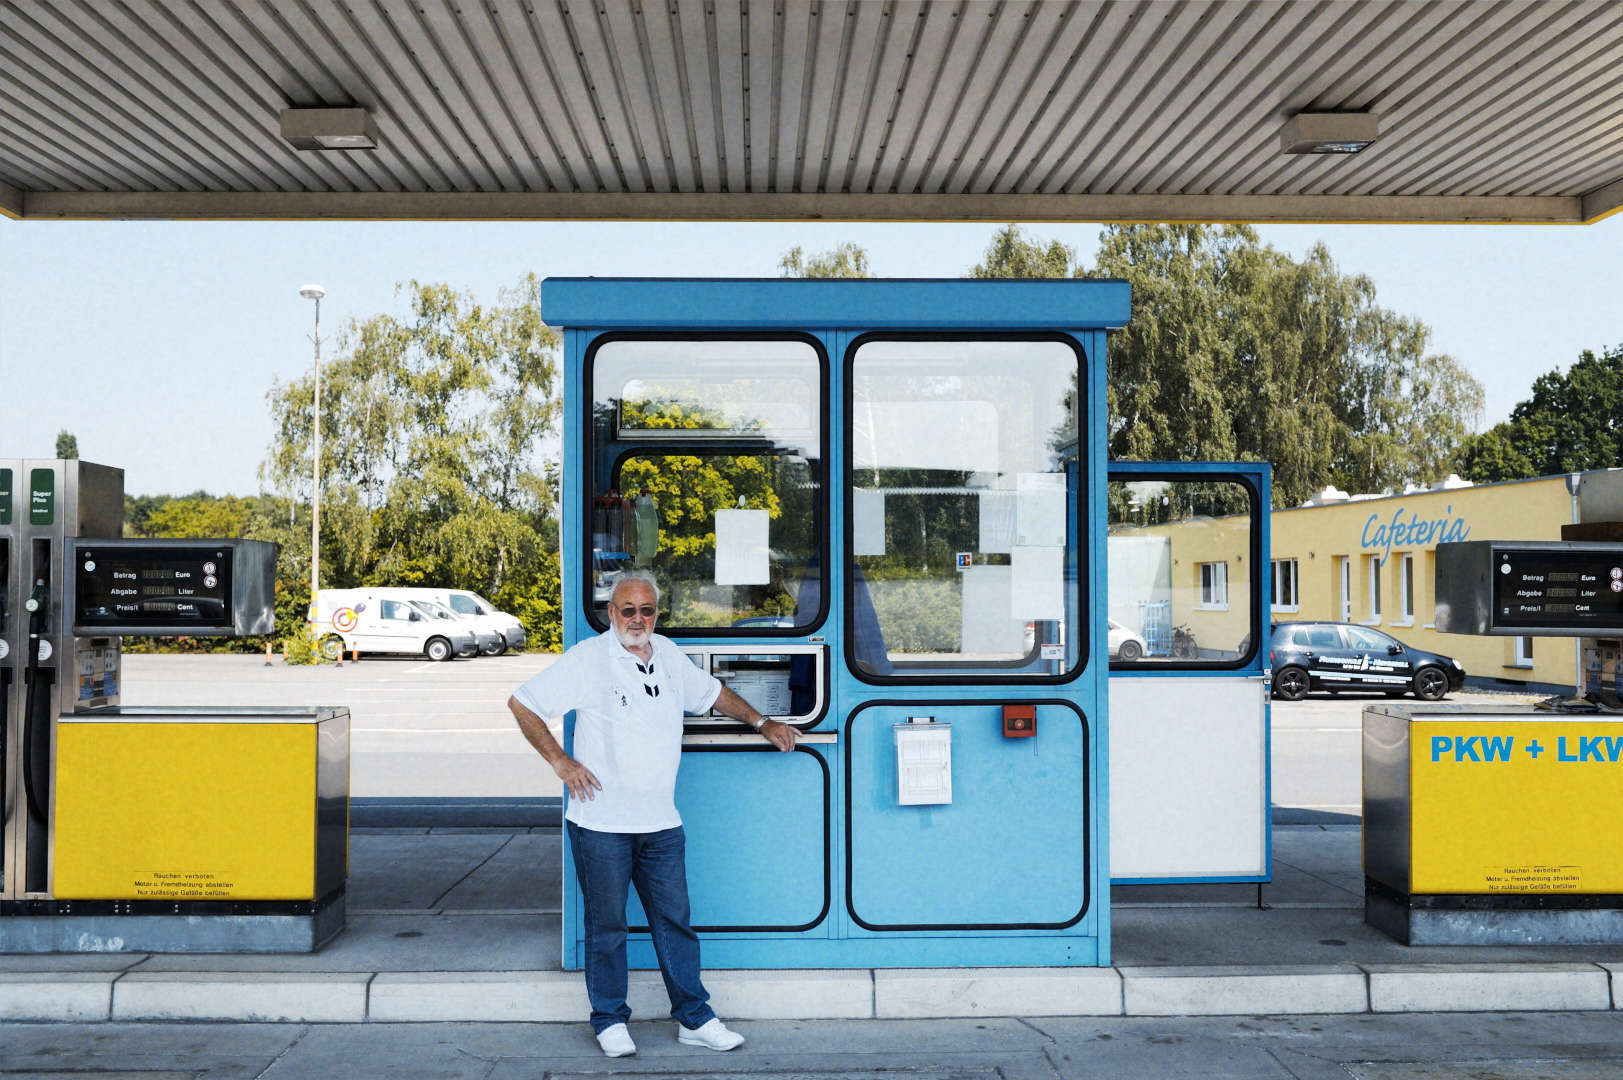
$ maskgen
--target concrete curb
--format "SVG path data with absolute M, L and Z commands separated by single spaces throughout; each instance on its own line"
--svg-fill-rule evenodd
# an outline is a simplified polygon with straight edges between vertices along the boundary
M 1600 965 L 1579 963 L 1480 965 L 1465 970 L 1451 965 L 1368 965 L 1370 1012 L 1529 1011 L 1601 1010 L 1613 1008 L 1610 980 L 1613 974 Z
M 146 1020 L 212 1020 L 246 1022 L 361 1022 L 367 1018 L 367 988 L 373 973 L 203 972 L 149 973 L 131 972 L 113 982 L 112 1021 Z
M 1125 1015 L 1160 1016 L 1344 1013 L 1369 1012 L 1369 997 L 1365 973 L 1354 964 L 1320 968 L 1283 966 L 1216 968 L 1174 967 L 1138 967 L 1121 969 Z
M 1010 1016 L 1188 1016 L 1515 1011 L 1607 1011 L 1623 1008 L 1623 963 L 1529 963 L 1212 967 L 897 969 L 709 971 L 705 978 L 718 1014 L 742 1020 L 972 1018 Z M 0 972 L 0 1021 L 18 1021 L 443 1022 L 572 1022 L 584 1020 L 588 1008 L 580 973 L 559 971 L 323 973 L 257 972 L 35 972 Z M 631 972 L 628 1001 L 638 1017 L 663 1017 L 669 1007 L 657 972 Z
M 121 973 L 116 972 L 0 972 L 0 1020 L 46 1020 L 69 1021 L 108 1020 L 111 1015 L 112 985 Z

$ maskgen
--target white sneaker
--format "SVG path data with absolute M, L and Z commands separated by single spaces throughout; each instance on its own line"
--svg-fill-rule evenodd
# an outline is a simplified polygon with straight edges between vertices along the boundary
M 697 1029 L 689 1029 L 678 1023 L 678 1042 L 684 1044 L 702 1046 L 718 1051 L 729 1051 L 745 1043 L 744 1036 L 727 1028 L 719 1019 L 714 1017 Z
M 611 1058 L 628 1056 L 636 1053 L 636 1047 L 624 1023 L 613 1025 L 597 1034 L 596 1038 L 604 1054 Z

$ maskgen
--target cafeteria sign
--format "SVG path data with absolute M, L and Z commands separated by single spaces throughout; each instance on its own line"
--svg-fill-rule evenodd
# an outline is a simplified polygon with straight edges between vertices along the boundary
M 1366 521 L 1361 536 L 1361 547 L 1366 551 L 1381 551 L 1380 563 L 1384 565 L 1393 546 L 1423 546 L 1438 543 L 1465 541 L 1471 530 L 1462 517 L 1453 516 L 1451 503 L 1445 509 L 1445 516 L 1436 518 L 1423 518 L 1410 512 L 1406 518 L 1406 509 L 1401 506 L 1395 509 L 1387 523 L 1381 523 L 1379 514 L 1372 514 Z

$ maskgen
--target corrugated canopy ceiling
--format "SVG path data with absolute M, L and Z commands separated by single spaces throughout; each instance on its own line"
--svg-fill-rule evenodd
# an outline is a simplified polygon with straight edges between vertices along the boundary
M 1588 0 L 1193 2 L 693 0 L 0 0 L 0 209 L 14 217 L 1145 220 L 1590 221 L 1623 205 L 1623 3 Z M 286 107 L 364 106 L 379 132 L 373 150 L 295 150 L 280 134 Z M 1380 138 L 1358 155 L 1284 155 L 1280 129 L 1302 111 L 1377 113 Z

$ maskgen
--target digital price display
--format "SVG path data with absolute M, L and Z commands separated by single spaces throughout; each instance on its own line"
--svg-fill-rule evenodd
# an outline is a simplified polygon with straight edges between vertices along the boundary
M 1493 607 L 1492 620 L 1495 626 L 1530 629 L 1587 626 L 1613 628 L 1623 626 L 1623 546 L 1612 550 L 1544 550 L 1537 548 L 1499 547 L 1493 553 L 1492 580 Z
M 229 632 L 232 628 L 233 550 L 227 546 L 133 546 L 121 543 L 103 547 L 87 541 L 77 549 L 75 625 L 117 633 L 121 628 L 163 626 L 177 632 Z

